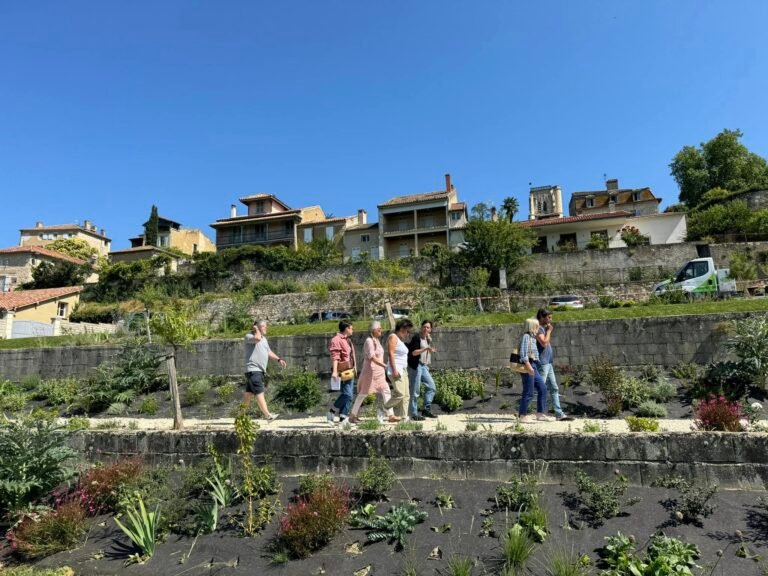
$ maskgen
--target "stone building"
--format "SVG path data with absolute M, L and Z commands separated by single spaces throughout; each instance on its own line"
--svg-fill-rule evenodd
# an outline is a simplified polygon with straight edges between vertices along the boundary
M 186 254 L 191 255 L 203 252 L 216 252 L 216 246 L 213 241 L 198 229 L 192 228 L 185 228 L 179 223 L 168 218 L 158 216 L 158 237 L 157 246 L 160 248 L 171 248 L 176 249 Z M 131 243 L 131 248 L 141 247 L 145 246 L 145 239 L 143 233 L 129 239 Z
M 103 228 L 99 231 L 95 225 L 89 220 L 85 220 L 82 225 L 78 224 L 46 225 L 38 220 L 34 228 L 26 228 L 20 229 L 20 241 L 19 246 L 45 246 L 57 240 L 76 238 L 84 240 L 97 251 L 100 256 L 106 256 L 110 252 L 111 242 Z
M 85 265 L 85 261 L 39 246 L 20 246 L 0 250 L 0 292 L 8 292 L 13 290 L 19 285 L 33 280 L 32 274 L 35 268 L 44 262 L 52 263 L 61 262 L 68 262 L 79 265 Z
M 562 218 L 564 214 L 563 210 L 562 191 L 559 186 L 546 185 L 548 186 L 531 187 L 529 193 L 529 220 L 537 220 L 551 218 Z
M 569 216 L 578 216 L 590 214 L 599 214 L 624 211 L 634 216 L 641 216 L 653 214 L 658 214 L 661 199 L 656 197 L 649 187 L 635 189 L 629 188 L 620 189 L 618 179 L 608 179 L 606 183 L 606 189 L 602 190 L 573 193 L 569 203 Z

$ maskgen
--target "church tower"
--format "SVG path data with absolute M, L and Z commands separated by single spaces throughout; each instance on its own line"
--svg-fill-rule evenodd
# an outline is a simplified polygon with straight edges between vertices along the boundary
M 564 215 L 562 197 L 562 192 L 559 186 L 551 186 L 530 187 L 529 195 L 529 220 L 538 220 L 550 218 L 562 218 Z

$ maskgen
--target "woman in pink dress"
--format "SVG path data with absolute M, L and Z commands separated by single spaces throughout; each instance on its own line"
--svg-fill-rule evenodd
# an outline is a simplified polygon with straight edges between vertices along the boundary
M 358 392 L 349 416 L 349 423 L 360 423 L 358 415 L 359 410 L 368 394 L 377 394 L 384 404 L 391 398 L 391 391 L 385 375 L 384 351 L 380 341 L 382 331 L 380 322 L 374 321 L 370 327 L 370 336 L 366 339 L 363 351 L 364 361 L 357 385 Z M 387 412 L 387 421 L 392 423 L 400 421 L 399 417 L 394 416 L 391 408 Z

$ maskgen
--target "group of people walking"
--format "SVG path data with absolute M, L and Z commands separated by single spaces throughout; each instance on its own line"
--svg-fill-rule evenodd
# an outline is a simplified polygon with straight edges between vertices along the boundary
M 382 328 L 380 321 L 372 321 L 363 348 L 362 362 L 359 366 L 351 338 L 354 332 L 353 324 L 345 319 L 340 322 L 338 332 L 330 341 L 328 349 L 331 361 L 331 383 L 340 393 L 326 414 L 328 423 L 359 423 L 359 410 L 367 396 L 374 394 L 381 400 L 378 417 L 381 422 L 396 423 L 407 419 L 418 421 L 436 417 L 431 410 L 436 388 L 430 370 L 433 354 L 437 352 L 432 343 L 433 323 L 429 320 L 422 321 L 418 332 L 412 335 L 413 323 L 405 317 L 397 321 L 394 330 L 381 345 Z M 554 368 L 551 341 L 554 328 L 550 311 L 540 308 L 536 318 L 527 319 L 519 342 L 517 371 L 521 372 L 522 394 L 519 409 L 519 422 L 532 423 L 539 421 L 573 420 L 562 411 Z M 254 396 L 264 419 L 274 420 L 279 415 L 269 412 L 265 398 L 265 374 L 269 359 L 276 361 L 285 369 L 287 363 L 270 349 L 267 339 L 267 322 L 257 320 L 245 338 L 246 364 L 246 389 L 243 402 L 247 407 Z M 536 414 L 529 414 L 527 408 L 536 393 Z M 551 398 L 555 416 L 547 415 L 547 396 Z M 423 383 L 425 392 L 421 408 L 418 401 Z M 357 379 L 357 395 L 353 398 Z

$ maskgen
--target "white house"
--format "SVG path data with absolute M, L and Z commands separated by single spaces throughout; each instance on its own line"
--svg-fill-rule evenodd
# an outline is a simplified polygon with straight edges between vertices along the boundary
M 538 234 L 539 242 L 533 249 L 532 253 L 556 252 L 562 249 L 585 249 L 594 236 L 601 236 L 607 239 L 609 248 L 627 247 L 620 237 L 624 227 L 634 227 L 641 233 L 650 237 L 650 245 L 682 243 L 687 235 L 686 215 L 680 212 L 652 214 L 641 216 L 635 216 L 625 211 L 615 211 L 613 212 L 586 214 L 569 217 L 522 221 L 518 223 L 524 227 L 533 229 Z

